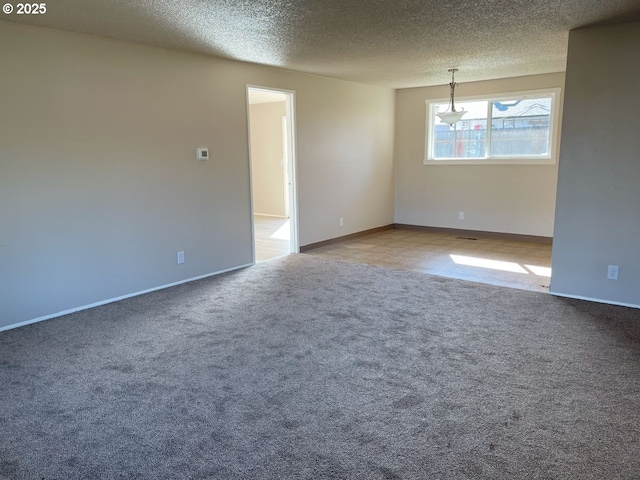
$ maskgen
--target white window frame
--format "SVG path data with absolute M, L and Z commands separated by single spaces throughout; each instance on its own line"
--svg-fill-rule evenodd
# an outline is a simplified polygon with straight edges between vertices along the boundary
M 441 122 L 435 117 L 437 105 L 449 102 L 449 98 L 431 99 L 426 100 L 426 121 L 425 150 L 424 165 L 470 165 L 513 164 L 536 165 L 554 165 L 557 161 L 559 148 L 561 87 L 545 89 L 491 94 L 462 97 L 456 97 L 456 101 L 461 103 L 469 101 L 486 100 L 490 106 L 492 101 L 507 101 L 545 97 L 551 97 L 551 105 L 549 131 L 549 143 L 548 154 L 544 155 L 516 156 L 488 156 L 477 158 L 457 158 L 435 159 L 433 153 L 435 125 Z M 486 152 L 490 152 L 490 131 L 487 131 L 487 147 Z M 459 123 L 465 120 L 463 116 Z

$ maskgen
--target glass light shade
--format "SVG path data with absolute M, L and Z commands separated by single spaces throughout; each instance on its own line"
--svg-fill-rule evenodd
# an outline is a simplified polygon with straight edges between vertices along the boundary
M 460 110 L 456 111 L 450 111 L 442 113 L 436 113 L 442 122 L 451 125 L 451 126 L 459 121 L 466 112 L 465 110 Z

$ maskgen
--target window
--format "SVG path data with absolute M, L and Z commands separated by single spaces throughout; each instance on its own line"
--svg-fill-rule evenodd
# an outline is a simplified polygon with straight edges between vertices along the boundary
M 456 109 L 462 108 L 467 112 L 458 123 L 451 126 L 442 122 L 435 113 L 447 110 L 448 100 L 427 101 L 427 127 L 425 164 L 503 164 L 507 163 L 534 164 L 553 164 L 557 155 L 558 107 L 560 88 L 531 92 L 518 92 L 501 95 L 462 98 L 456 100 Z

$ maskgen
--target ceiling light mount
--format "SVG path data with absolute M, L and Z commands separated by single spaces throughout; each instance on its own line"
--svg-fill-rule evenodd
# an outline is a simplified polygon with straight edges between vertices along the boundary
M 455 74 L 458 70 L 457 68 L 447 69 L 451 74 L 451 82 L 449 83 L 450 91 L 450 100 L 448 108 L 445 112 L 436 112 L 436 114 L 440 119 L 444 123 L 448 124 L 452 126 L 459 121 L 466 112 L 463 108 L 456 110 L 455 105 L 455 89 L 457 85 L 455 81 Z

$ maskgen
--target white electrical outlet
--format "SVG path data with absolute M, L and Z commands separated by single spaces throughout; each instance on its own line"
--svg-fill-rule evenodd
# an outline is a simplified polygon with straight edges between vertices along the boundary
M 608 266 L 607 275 L 607 279 L 614 280 L 618 280 L 619 270 L 619 266 L 611 265 Z
M 181 264 L 185 263 L 185 255 L 184 251 L 180 251 L 178 252 L 177 253 L 177 264 Z
M 458 220 L 464 220 L 464 212 L 460 211 L 458 214 Z
M 344 218 L 341 217 L 339 220 L 339 226 L 342 227 L 344 226 Z

